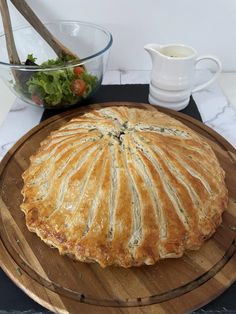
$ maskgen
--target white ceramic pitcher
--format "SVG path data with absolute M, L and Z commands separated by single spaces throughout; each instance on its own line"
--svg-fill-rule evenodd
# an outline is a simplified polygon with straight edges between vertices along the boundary
M 166 45 L 152 44 L 148 44 L 143 48 L 150 54 L 152 61 L 152 66 L 151 79 L 149 91 L 149 101 L 151 104 L 163 106 L 175 110 L 180 110 L 188 106 L 190 94 L 205 88 L 214 82 L 221 71 L 222 68 L 220 60 L 214 56 L 209 55 L 205 55 L 197 57 L 197 53 L 194 48 L 181 44 L 170 44 Z M 217 66 L 217 71 L 211 79 L 204 83 L 193 88 L 194 82 L 194 76 L 196 68 L 196 64 L 200 61 L 206 59 L 213 60 Z

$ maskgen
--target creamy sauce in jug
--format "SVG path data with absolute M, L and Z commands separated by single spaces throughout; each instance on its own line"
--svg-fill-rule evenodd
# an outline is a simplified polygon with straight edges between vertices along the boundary
M 174 46 L 169 46 L 161 48 L 159 52 L 164 55 L 168 57 L 175 58 L 185 58 L 193 55 L 194 53 L 194 52 L 191 48 L 179 46 L 172 45 Z

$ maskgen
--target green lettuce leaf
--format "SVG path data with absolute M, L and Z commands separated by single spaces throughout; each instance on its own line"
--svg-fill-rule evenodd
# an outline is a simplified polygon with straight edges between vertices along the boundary
M 33 74 L 26 84 L 28 92 L 31 96 L 36 95 L 43 101 L 44 105 L 49 106 L 55 106 L 60 104 L 67 105 L 73 104 L 77 102 L 82 98 L 86 97 L 94 88 L 98 82 L 97 76 L 92 75 L 86 71 L 80 75 L 80 79 L 84 80 L 86 84 L 86 91 L 82 96 L 78 96 L 74 95 L 71 88 L 73 81 L 77 78 L 73 71 L 73 67 L 59 70 L 50 70 L 40 71 Z M 68 61 L 73 60 L 71 57 L 67 56 L 68 57 L 59 58 L 55 60 L 49 60 L 40 66 L 46 67 L 59 65 L 58 66 L 65 64 Z M 35 59 L 32 54 L 30 56 L 31 59 Z

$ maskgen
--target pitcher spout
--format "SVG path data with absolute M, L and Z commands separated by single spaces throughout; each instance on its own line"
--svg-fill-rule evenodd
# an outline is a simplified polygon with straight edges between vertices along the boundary
M 148 44 L 144 46 L 144 49 L 149 53 L 152 58 L 159 54 L 159 50 L 160 50 L 162 46 L 158 44 L 150 43 L 152 44 Z

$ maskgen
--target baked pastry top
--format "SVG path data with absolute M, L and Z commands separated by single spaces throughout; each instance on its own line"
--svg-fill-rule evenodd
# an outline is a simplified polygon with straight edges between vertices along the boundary
M 144 264 L 155 264 L 159 259 L 181 257 L 185 250 L 196 250 L 210 237 L 221 222 L 221 216 L 227 205 L 228 198 L 224 178 L 225 174 L 210 146 L 192 130 L 177 120 L 146 105 L 140 105 L 140 108 L 122 106 L 106 107 L 92 110 L 71 120 L 59 129 L 51 133 L 41 144 L 40 148 L 30 160 L 30 167 L 23 173 L 24 186 L 22 192 L 24 198 L 21 208 L 25 214 L 28 229 L 38 235 L 44 242 L 57 248 L 61 254 L 67 254 L 77 260 L 85 262 L 97 262 L 103 267 L 110 265 L 118 265 L 124 267 L 136 266 Z

